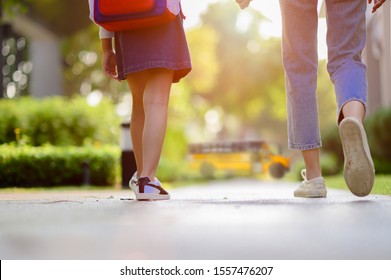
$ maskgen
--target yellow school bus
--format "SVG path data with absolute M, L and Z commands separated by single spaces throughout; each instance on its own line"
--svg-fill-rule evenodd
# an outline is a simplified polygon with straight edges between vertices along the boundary
M 203 177 L 214 177 L 215 173 L 223 171 L 229 174 L 268 174 L 274 178 L 282 178 L 290 168 L 290 158 L 282 156 L 264 141 L 259 140 L 255 141 L 228 142 L 210 143 L 194 143 L 189 145 L 189 160 L 190 168 L 200 172 Z

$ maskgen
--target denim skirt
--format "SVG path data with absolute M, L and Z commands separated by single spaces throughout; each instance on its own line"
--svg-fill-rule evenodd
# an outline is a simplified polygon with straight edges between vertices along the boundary
M 191 70 L 191 61 L 185 34 L 183 27 L 183 20 L 181 15 L 178 15 L 176 19 L 167 24 L 155 27 L 117 32 L 115 34 L 115 49 L 117 57 L 118 78 L 123 81 L 128 74 L 154 68 L 164 68 L 174 70 L 174 75 L 173 82 L 176 83 L 182 78 L 186 76 Z

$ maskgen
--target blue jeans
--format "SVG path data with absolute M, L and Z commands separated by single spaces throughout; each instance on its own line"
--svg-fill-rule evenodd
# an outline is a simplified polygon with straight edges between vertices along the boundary
M 282 46 L 283 60 L 287 98 L 288 128 L 288 144 L 290 149 L 307 150 L 321 147 L 316 90 L 317 86 L 318 57 L 317 48 L 317 27 L 318 23 L 317 0 L 280 0 L 283 26 Z M 339 122 L 342 118 L 341 109 L 349 101 L 356 100 L 362 102 L 366 106 L 367 87 L 366 76 L 366 67 L 361 60 L 361 54 L 365 45 L 366 37 L 365 14 L 367 6 L 366 0 L 326 0 L 328 61 L 327 69 L 334 86 L 337 102 L 337 117 Z

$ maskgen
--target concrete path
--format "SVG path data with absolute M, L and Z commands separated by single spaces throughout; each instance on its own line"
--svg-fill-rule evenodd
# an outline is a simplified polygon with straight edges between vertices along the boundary
M 82 191 L 74 192 L 0 193 L 0 259 L 168 259 L 301 259 L 391 259 L 391 197 L 372 195 L 361 199 L 345 191 L 330 190 L 327 199 L 307 199 L 293 198 L 294 183 L 235 179 L 228 181 L 222 181 L 170 190 L 172 200 L 157 202 L 137 202 L 130 191 Z

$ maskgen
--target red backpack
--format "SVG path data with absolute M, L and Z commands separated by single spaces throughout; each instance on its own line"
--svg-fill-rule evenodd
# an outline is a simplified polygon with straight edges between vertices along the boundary
M 90 12 L 95 23 L 110 31 L 120 31 L 155 26 L 165 24 L 177 17 L 167 8 L 167 0 L 93 0 L 93 7 L 92 5 Z

